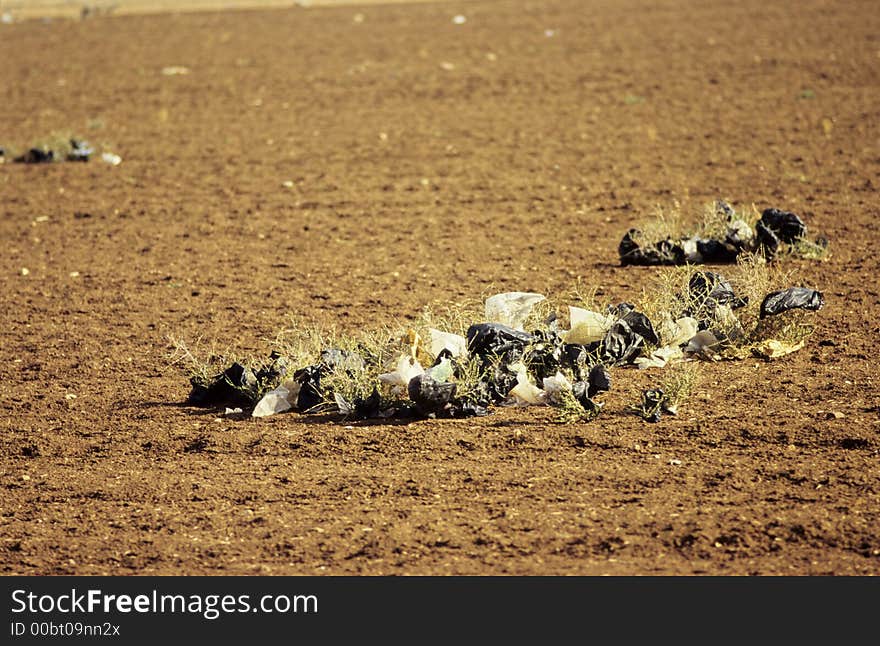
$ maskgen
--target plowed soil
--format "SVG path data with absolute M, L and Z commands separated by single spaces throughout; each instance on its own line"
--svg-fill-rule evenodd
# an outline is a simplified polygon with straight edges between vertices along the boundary
M 880 573 L 880 410 L 878 406 L 880 159 L 880 14 L 874 0 L 779 2 L 763 0 L 546 0 L 317 8 L 120 16 L 0 24 L 0 145 L 23 148 L 53 132 L 68 131 L 124 158 L 118 167 L 100 162 L 0 166 L 0 488 L 0 571 L 9 574 L 291 574 L 856 575 Z M 294 413 L 237 421 L 182 405 L 189 391 L 186 372 L 169 362 L 169 335 L 262 356 L 290 317 L 351 329 L 414 316 L 427 304 L 479 299 L 496 290 L 567 294 L 579 279 L 614 300 L 632 299 L 657 270 L 619 266 L 616 243 L 634 221 L 677 200 L 687 214 L 720 196 L 736 204 L 791 209 L 832 242 L 828 261 L 789 261 L 805 283 L 824 291 L 827 303 L 804 350 L 777 361 L 721 362 L 704 366 L 702 383 L 678 416 L 648 425 L 626 409 L 658 375 L 618 368 L 602 416 L 589 423 L 559 425 L 547 408 L 501 409 L 482 419 L 350 425 Z M 187 74 L 162 74 L 171 66 L 187 67 Z

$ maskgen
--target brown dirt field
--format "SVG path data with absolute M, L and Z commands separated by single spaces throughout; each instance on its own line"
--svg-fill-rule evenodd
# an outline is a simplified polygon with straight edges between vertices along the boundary
M 164 574 L 859 575 L 880 573 L 880 412 L 877 387 L 880 217 L 880 15 L 873 0 L 783 2 L 552 0 L 539 3 L 505 1 L 112 17 L 0 25 L 0 144 L 25 146 L 54 131 L 68 130 L 122 155 L 123 164 L 0 165 L 0 281 L 4 305 L 0 317 L 0 571 L 7 574 Z M 654 376 L 619 369 L 603 415 L 588 424 L 558 425 L 546 409 L 503 409 L 477 420 L 345 426 L 296 413 L 236 422 L 181 405 L 189 391 L 186 374 L 168 363 L 169 334 L 263 355 L 291 315 L 353 329 L 415 314 L 426 304 L 479 298 L 494 289 L 568 293 L 578 277 L 617 301 L 631 298 L 657 270 L 619 267 L 616 250 L 622 232 L 654 207 L 679 200 L 687 213 L 716 198 L 793 210 L 833 242 L 829 261 L 792 263 L 828 299 L 805 350 L 777 362 L 726 362 L 704 366 L 702 387 L 678 416 L 650 426 L 624 410 Z M 162 76 L 163 66 L 190 67 L 189 75 Z

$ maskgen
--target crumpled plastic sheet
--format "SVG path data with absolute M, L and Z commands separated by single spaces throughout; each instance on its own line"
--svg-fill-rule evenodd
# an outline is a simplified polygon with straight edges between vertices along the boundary
M 761 305 L 760 312 L 760 318 L 765 318 L 769 316 L 774 316 L 793 309 L 801 309 L 813 311 L 817 311 L 823 307 L 825 303 L 823 294 L 817 290 L 800 287 L 794 287 L 772 292 L 766 295 Z

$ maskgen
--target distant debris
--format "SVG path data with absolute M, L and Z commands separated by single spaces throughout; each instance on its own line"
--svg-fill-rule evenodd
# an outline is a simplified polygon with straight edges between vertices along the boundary
M 168 66 L 162 68 L 161 72 L 165 76 L 185 75 L 190 74 L 191 70 L 184 66 Z

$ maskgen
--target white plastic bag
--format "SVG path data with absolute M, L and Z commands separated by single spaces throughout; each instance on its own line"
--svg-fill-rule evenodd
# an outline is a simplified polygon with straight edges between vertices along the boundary
M 659 334 L 662 344 L 669 346 L 679 346 L 689 341 L 698 332 L 698 322 L 695 318 L 689 317 L 682 317 L 674 321 L 669 318 L 665 319 L 659 326 Z
M 406 393 L 408 385 L 411 379 L 416 376 L 422 374 L 424 370 L 418 361 L 410 355 L 402 355 L 399 359 L 395 370 L 391 372 L 380 374 L 379 379 L 382 383 L 388 385 L 391 389 L 392 393 L 397 394 Z
M 486 322 L 503 324 L 515 329 L 522 330 L 526 320 L 534 306 L 545 299 L 543 295 L 535 293 L 517 292 L 509 292 L 507 293 L 497 294 L 488 298 L 485 303 L 485 312 Z
M 445 349 L 450 351 L 454 357 L 462 357 L 467 355 L 467 342 L 466 338 L 456 334 L 445 332 L 432 328 L 428 330 L 430 337 L 430 351 L 435 358 Z
M 557 372 L 554 376 L 543 379 L 543 389 L 546 400 L 552 403 L 559 403 L 562 399 L 564 393 L 573 391 L 572 383 L 560 372 Z
M 517 370 L 517 385 L 510 391 L 509 396 L 513 397 L 517 405 L 522 406 L 535 405 L 544 404 L 546 399 L 544 391 L 529 380 L 526 368 L 523 364 L 517 363 L 508 367 Z
M 668 345 L 660 348 L 651 353 L 650 357 L 640 357 L 634 360 L 639 369 L 658 368 L 664 368 L 670 362 L 683 358 L 684 354 L 678 345 Z
M 280 387 L 266 393 L 256 406 L 252 414 L 253 417 L 261 417 L 270 416 L 293 408 L 289 401 L 289 392 L 287 388 Z
M 569 313 L 571 329 L 564 336 L 564 342 L 571 344 L 588 344 L 602 339 L 615 321 L 614 317 L 607 316 L 596 312 L 573 306 L 569 306 Z

